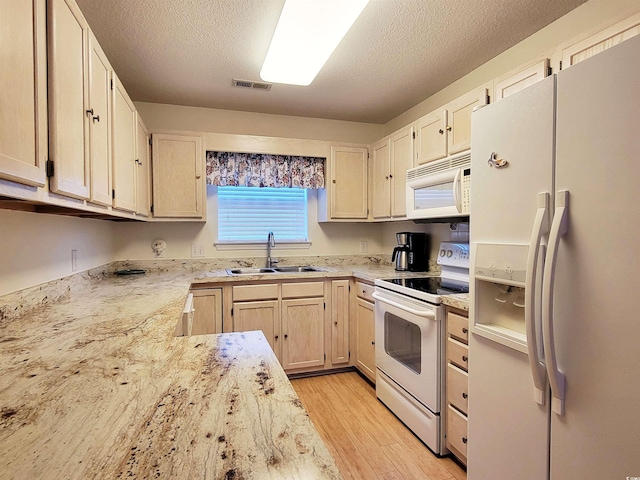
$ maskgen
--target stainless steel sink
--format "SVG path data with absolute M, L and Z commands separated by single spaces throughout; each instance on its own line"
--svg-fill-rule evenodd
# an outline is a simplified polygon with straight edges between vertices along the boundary
M 255 275 L 259 274 L 282 273 L 292 273 L 315 272 L 321 272 L 326 270 L 318 267 L 308 266 L 281 266 L 283 267 L 265 268 L 234 268 L 226 269 L 227 275 Z

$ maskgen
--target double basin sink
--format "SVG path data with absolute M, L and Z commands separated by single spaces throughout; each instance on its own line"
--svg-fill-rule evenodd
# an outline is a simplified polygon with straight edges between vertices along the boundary
M 309 266 L 280 266 L 282 267 L 262 268 L 232 268 L 226 269 L 227 275 L 253 275 L 260 274 L 283 273 L 294 273 L 317 272 L 323 272 L 327 270 L 319 267 Z

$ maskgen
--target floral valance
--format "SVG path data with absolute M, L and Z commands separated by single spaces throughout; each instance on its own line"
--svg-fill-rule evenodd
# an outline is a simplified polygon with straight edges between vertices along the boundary
M 272 187 L 283 188 L 297 188 L 316 189 L 324 187 L 324 178 L 325 158 L 317 157 L 240 153 L 208 151 L 206 157 L 207 184 L 219 186 Z

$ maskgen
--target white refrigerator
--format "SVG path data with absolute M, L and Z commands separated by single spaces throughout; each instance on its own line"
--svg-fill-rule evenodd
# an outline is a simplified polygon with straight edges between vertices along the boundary
M 635 37 L 500 101 L 475 111 L 472 116 L 472 171 L 470 233 L 471 251 L 468 443 L 468 480 L 620 480 L 640 478 L 640 217 L 640 37 Z

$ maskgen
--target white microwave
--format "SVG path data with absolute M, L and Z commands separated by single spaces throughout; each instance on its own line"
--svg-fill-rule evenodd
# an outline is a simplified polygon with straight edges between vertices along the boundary
M 437 161 L 431 162 L 406 171 L 406 185 L 407 217 L 411 219 L 443 219 L 451 217 L 464 217 L 469 215 L 469 208 L 471 173 L 470 150 L 466 152 Z

